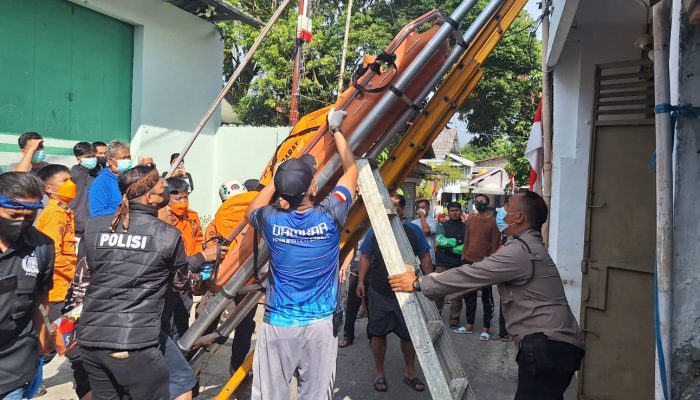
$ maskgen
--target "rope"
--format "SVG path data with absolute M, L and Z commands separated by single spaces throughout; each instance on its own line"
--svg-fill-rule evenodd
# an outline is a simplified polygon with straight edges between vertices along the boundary
M 663 103 L 655 105 L 654 110 L 655 114 L 662 114 L 671 113 L 671 129 L 675 130 L 677 122 L 679 116 L 690 118 L 700 118 L 700 107 L 695 107 L 691 104 L 675 106 L 668 103 Z M 653 174 L 656 170 L 656 152 L 654 152 L 651 157 L 648 163 L 648 170 Z
M 691 104 L 673 106 L 673 105 L 666 103 L 662 103 L 655 105 L 654 110 L 655 114 L 660 114 L 671 113 L 671 122 L 672 128 L 676 129 L 675 128 L 678 117 L 681 116 L 689 118 L 700 118 L 700 107 L 695 107 Z

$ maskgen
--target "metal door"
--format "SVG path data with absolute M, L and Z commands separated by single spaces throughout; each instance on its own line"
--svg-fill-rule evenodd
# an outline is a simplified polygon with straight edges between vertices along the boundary
M 585 334 L 586 352 L 579 381 L 579 395 L 581 399 L 634 400 L 652 399 L 654 390 L 653 278 L 655 252 L 655 180 L 653 158 L 655 146 L 655 134 L 653 120 L 648 119 L 648 104 L 641 101 L 634 103 L 645 105 L 637 108 L 639 116 L 630 118 L 633 112 L 615 113 L 624 103 L 624 94 L 609 95 L 613 91 L 605 89 L 605 70 L 611 66 L 600 66 L 598 72 L 598 92 L 591 155 L 585 258 L 583 263 L 582 326 Z M 617 106 L 606 113 L 599 113 L 612 100 Z M 616 82 L 614 87 L 640 91 L 634 84 L 628 88 Z M 604 118 L 611 115 L 623 115 L 627 118 Z M 644 78 L 645 88 L 649 88 L 649 80 Z

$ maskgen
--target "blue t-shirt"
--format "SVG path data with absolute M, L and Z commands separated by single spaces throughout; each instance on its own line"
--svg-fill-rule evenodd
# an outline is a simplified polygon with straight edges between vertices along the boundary
M 103 168 L 99 175 L 95 179 L 89 189 L 88 206 L 89 204 L 89 217 L 114 214 L 122 200 L 122 195 L 120 192 L 117 180 L 118 177 L 108 168 Z
M 338 286 L 336 277 L 339 266 L 339 250 L 340 234 L 352 201 L 352 196 L 349 190 L 342 186 L 337 186 L 331 194 L 317 206 L 302 212 L 284 210 L 271 206 L 262 207 L 252 212 L 250 219 L 251 223 L 262 235 L 270 251 L 270 266 L 269 287 L 266 293 L 264 321 L 273 325 L 288 327 L 308 325 L 331 316 L 336 307 Z

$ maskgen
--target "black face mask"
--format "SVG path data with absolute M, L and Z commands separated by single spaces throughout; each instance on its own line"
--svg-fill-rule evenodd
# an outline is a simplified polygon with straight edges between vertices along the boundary
M 97 157 L 98 164 L 102 166 L 102 167 L 106 167 L 108 158 L 105 156 L 101 156 L 103 157 Z
M 486 203 L 478 202 L 475 205 L 475 207 L 478 212 L 482 212 L 486 211 L 488 206 Z
M 170 192 L 166 190 L 161 195 L 161 196 L 163 199 L 163 200 L 159 205 L 158 203 L 157 209 L 160 209 L 165 207 L 169 204 L 170 198 Z
M 0 235 L 12 243 L 16 242 L 24 231 L 33 224 L 33 220 L 11 220 L 4 218 L 0 217 Z

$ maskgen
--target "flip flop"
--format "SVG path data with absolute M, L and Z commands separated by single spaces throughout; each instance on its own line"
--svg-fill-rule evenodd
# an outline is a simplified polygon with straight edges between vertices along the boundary
M 338 345 L 339 348 L 345 348 L 353 344 L 354 340 L 354 338 L 348 339 L 349 338 L 345 338 L 340 341 Z
M 388 388 L 386 380 L 383 376 L 382 378 L 379 378 L 374 381 L 374 390 L 382 392 L 387 392 Z
M 418 377 L 412 378 L 405 377 L 404 376 L 403 381 L 407 385 L 413 390 L 419 392 L 421 392 L 425 390 L 425 385 Z M 421 384 L 421 387 L 417 386 Z
M 460 334 L 470 334 L 474 333 L 472 331 L 468 331 L 465 327 L 459 327 L 455 329 L 453 329 L 454 334 L 455 333 Z
M 489 341 L 491 337 L 489 333 L 487 332 L 482 332 L 479 339 L 482 341 Z

